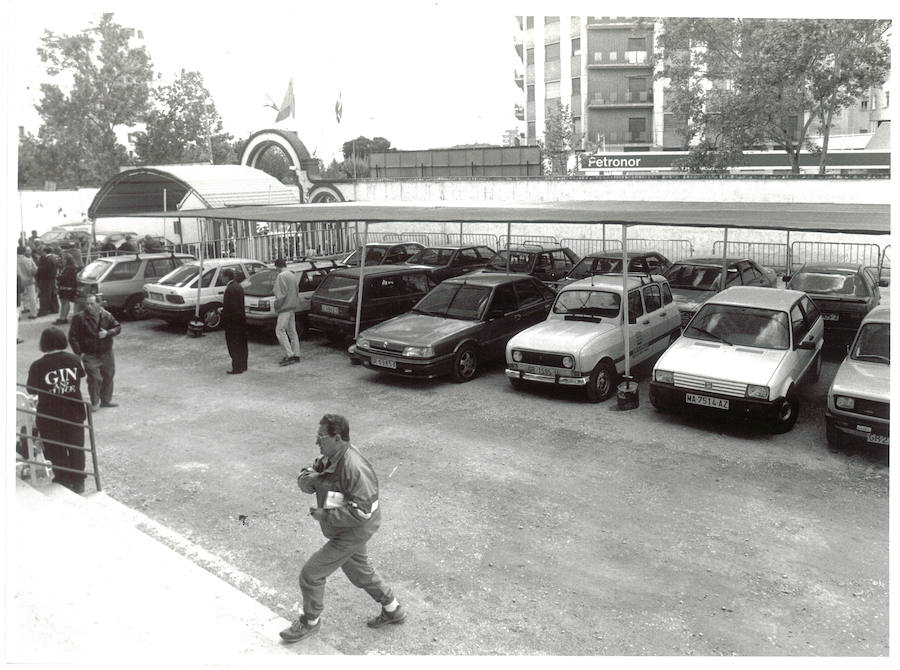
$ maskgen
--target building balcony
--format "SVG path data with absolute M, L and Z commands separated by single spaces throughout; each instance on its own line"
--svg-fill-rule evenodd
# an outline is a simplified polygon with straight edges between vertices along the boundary
M 588 108 L 652 108 L 653 104 L 653 94 L 650 90 L 640 92 L 626 92 L 624 96 L 619 96 L 617 92 L 612 92 L 605 94 L 596 94 L 590 97 L 588 101 Z

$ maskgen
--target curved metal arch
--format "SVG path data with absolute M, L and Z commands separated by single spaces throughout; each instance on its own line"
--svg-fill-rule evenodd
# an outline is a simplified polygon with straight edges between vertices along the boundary
M 295 133 L 274 129 L 267 129 L 252 134 L 246 144 L 239 163 L 251 167 L 255 167 L 263 153 L 274 145 L 283 151 L 292 165 L 298 168 L 302 165 L 301 161 L 306 161 L 310 160 L 310 155 L 304 144 Z
M 166 204 L 165 211 L 176 210 L 178 205 L 192 190 L 205 207 L 211 206 L 209 202 L 200 194 L 193 190 L 190 184 L 167 171 L 153 168 L 136 168 L 121 172 L 104 183 L 95 195 L 88 209 L 88 215 L 89 219 L 95 219 L 99 216 L 114 216 L 118 214 L 126 214 L 149 209 L 163 210 L 163 203 L 158 203 L 148 206 L 132 192 L 119 192 L 118 187 L 122 184 L 131 182 L 141 184 L 141 178 L 146 176 L 151 177 L 156 181 L 170 183 L 175 187 L 171 193 L 172 197 Z M 116 200 L 121 200 L 122 205 L 112 200 L 114 196 Z
M 337 187 L 330 183 L 318 183 L 310 190 L 309 197 L 309 202 L 314 203 L 337 202 L 344 202 L 345 199 L 342 193 Z

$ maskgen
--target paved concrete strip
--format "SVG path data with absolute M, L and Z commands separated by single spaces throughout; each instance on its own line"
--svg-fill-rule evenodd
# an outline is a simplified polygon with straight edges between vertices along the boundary
M 182 666 L 217 664 L 256 666 L 296 662 L 297 654 L 337 654 L 336 650 L 315 638 L 290 646 L 280 643 L 278 633 L 288 622 L 247 595 L 141 530 L 143 525 L 189 555 L 248 582 L 255 581 L 180 536 L 99 493 L 82 498 L 55 484 L 39 491 L 17 479 L 15 515 L 8 528 L 8 554 L 7 661 L 21 663 L 74 663 L 99 661 L 136 662 L 175 660 Z

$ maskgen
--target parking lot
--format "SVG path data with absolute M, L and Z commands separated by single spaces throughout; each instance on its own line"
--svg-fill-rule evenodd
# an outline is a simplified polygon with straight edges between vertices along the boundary
M 113 497 L 176 530 L 251 578 L 238 586 L 287 618 L 300 599 L 296 576 L 305 558 L 323 542 L 317 525 L 306 514 L 310 501 L 294 484 L 298 470 L 314 458 L 317 421 L 326 412 L 344 413 L 350 420 L 352 441 L 372 461 L 380 480 L 384 523 L 370 545 L 370 555 L 411 613 L 408 624 L 374 632 L 363 625 L 377 607 L 339 573 L 329 580 L 321 636 L 328 644 L 348 654 L 803 655 L 871 656 L 888 654 L 888 468 L 883 454 L 828 452 L 824 435 L 824 397 L 843 351 L 830 350 L 819 383 L 803 390 L 800 420 L 790 433 L 774 436 L 755 427 L 657 413 L 646 398 L 648 369 L 640 370 L 640 407 L 619 412 L 615 398 L 595 406 L 576 392 L 512 390 L 497 362 L 468 384 L 398 379 L 350 365 L 345 352 L 314 332 L 303 342 L 300 365 L 279 367 L 280 350 L 269 333 L 251 338 L 248 374 L 231 376 L 222 332 L 191 338 L 158 320 L 126 321 L 116 343 L 116 409 L 101 409 L 94 417 L 104 489 Z M 16 378 L 21 382 L 37 352 L 38 333 L 53 317 L 21 323 Z

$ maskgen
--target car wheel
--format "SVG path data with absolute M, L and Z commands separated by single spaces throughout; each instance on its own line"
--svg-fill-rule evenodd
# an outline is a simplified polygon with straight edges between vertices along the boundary
M 773 432 L 778 434 L 785 433 L 791 430 L 795 424 L 797 420 L 799 412 L 799 402 L 794 394 L 792 389 L 781 402 L 777 409 L 777 413 L 773 425 Z
M 586 391 L 589 402 L 597 403 L 606 400 L 612 393 L 614 388 L 616 375 L 615 370 L 611 364 L 607 361 L 601 361 L 590 374 L 589 380 Z
M 822 358 L 821 353 L 816 354 L 816 358 L 811 368 L 808 379 L 809 383 L 815 383 L 819 381 L 821 373 L 822 367 Z
M 478 354 L 474 346 L 470 345 L 465 345 L 458 350 L 454 357 L 451 372 L 452 381 L 459 383 L 468 382 L 476 376 L 478 369 Z
M 148 315 L 143 303 L 143 295 L 134 295 L 127 300 L 124 307 L 124 311 L 128 318 L 135 320 L 140 320 L 146 318 Z
M 298 339 L 302 340 L 306 336 L 308 329 L 308 322 L 306 318 L 305 314 L 298 313 L 295 317 L 296 331 L 297 331 Z
M 202 319 L 204 323 L 204 327 L 208 330 L 216 330 L 221 326 L 222 320 L 218 305 L 213 305 L 205 309 L 202 315 Z

